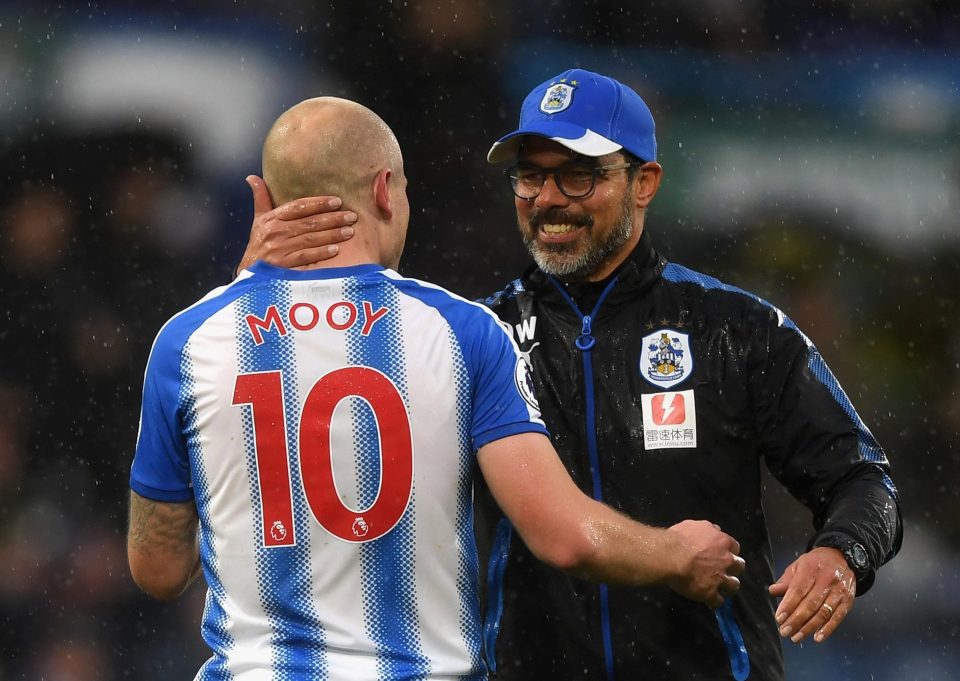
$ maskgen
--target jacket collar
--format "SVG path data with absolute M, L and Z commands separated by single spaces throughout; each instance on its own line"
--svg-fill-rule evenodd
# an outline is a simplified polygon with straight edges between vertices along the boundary
M 590 311 L 613 276 L 618 277 L 618 282 L 604 303 L 602 312 L 619 306 L 624 300 L 633 298 L 659 278 L 666 264 L 666 260 L 654 249 L 650 233 L 645 229 L 636 247 L 616 271 L 604 280 L 596 282 L 573 283 L 565 285 L 566 290 L 577 304 L 581 311 Z M 534 266 L 523 277 L 527 289 L 537 292 L 538 297 L 567 305 L 548 278 L 538 267 Z

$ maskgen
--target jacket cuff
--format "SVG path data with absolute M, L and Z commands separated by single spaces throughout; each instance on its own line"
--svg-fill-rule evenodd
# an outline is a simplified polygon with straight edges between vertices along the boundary
M 827 547 L 839 549 L 846 543 L 858 543 L 864 545 L 861 539 L 847 532 L 832 529 L 832 530 L 819 532 L 808 542 L 807 551 L 817 547 Z M 869 565 L 867 569 L 859 573 L 848 565 L 856 578 L 856 596 L 858 597 L 866 593 L 872 586 L 875 580 L 877 567 L 867 551 Z

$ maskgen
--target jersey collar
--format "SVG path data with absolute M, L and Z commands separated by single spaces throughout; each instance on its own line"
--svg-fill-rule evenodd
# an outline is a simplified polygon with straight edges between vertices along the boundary
M 247 269 L 254 274 L 274 279 L 293 280 L 316 280 L 337 279 L 368 274 L 385 270 L 381 264 L 362 264 L 345 267 L 326 267 L 310 270 L 295 270 L 274 266 L 262 261 L 257 261 Z

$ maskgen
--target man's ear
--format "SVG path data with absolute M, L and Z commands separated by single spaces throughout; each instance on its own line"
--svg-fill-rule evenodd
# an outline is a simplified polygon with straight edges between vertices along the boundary
M 642 164 L 636 184 L 636 203 L 638 207 L 646 208 L 655 196 L 660 185 L 662 174 L 662 168 L 657 162 L 650 162 Z
M 389 169 L 382 169 L 377 175 L 374 181 L 374 197 L 376 205 L 382 216 L 389 221 L 392 218 L 394 209 L 390 191 L 390 182 L 392 178 L 392 171 Z

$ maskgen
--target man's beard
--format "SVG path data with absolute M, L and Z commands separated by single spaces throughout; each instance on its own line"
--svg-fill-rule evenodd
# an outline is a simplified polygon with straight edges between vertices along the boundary
M 594 241 L 592 232 L 593 220 L 591 216 L 576 216 L 561 210 L 551 210 L 531 213 L 529 221 L 530 233 L 521 225 L 520 229 L 524 244 L 538 266 L 543 271 L 565 281 L 584 281 L 600 268 L 605 261 L 624 247 L 633 233 L 632 198 L 631 192 L 625 192 L 619 215 L 612 229 L 598 241 Z M 560 224 L 574 224 L 588 231 L 576 241 L 567 243 L 542 243 L 536 237 L 540 225 L 545 223 Z

